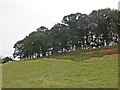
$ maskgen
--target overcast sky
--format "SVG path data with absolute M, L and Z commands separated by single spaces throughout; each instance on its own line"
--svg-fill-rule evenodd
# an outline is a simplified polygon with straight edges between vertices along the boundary
M 76 13 L 78 12 L 88 14 L 93 10 L 97 10 L 103 8 L 109 8 L 114 9 L 112 8 L 118 9 L 118 4 L 119 0 L 0 0 L 0 56 L 5 55 L 11 55 L 12 57 L 13 50 L 14 52 L 13 46 L 17 41 L 22 39 L 27 35 L 33 31 L 37 30 L 35 29 L 41 26 L 45 26 L 49 28 L 49 29 L 55 24 L 61 22 L 62 18 L 66 15 L 68 15 L 72 13 Z

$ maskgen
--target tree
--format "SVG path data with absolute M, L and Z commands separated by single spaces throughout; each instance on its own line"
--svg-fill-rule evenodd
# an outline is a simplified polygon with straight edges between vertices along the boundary
M 37 58 L 35 57 L 40 57 L 41 53 L 44 57 L 45 55 L 46 50 L 47 52 L 47 43 L 45 43 L 46 41 L 46 37 L 45 33 L 37 31 L 33 32 L 30 34 L 29 35 L 26 39 L 25 37 L 24 43 L 25 49 L 24 51 L 29 55 L 26 57 L 31 58 L 35 58 L 33 57 Z
M 24 58 L 30 59 L 40 57 L 42 54 L 42 56 L 46 56 L 46 52 L 49 50 L 47 49 L 51 47 L 50 46 L 48 41 L 49 37 L 48 39 L 49 30 L 45 27 L 43 26 L 42 25 L 38 31 L 35 31 L 29 34 L 29 36 L 27 36 L 22 40 L 18 41 L 14 46 L 15 50 L 14 51 L 13 56 L 16 57 L 18 56 L 20 59 L 20 61 L 23 57 Z
M 13 47 L 14 49 L 13 57 L 16 58 L 16 57 L 20 58 L 20 61 L 22 59 L 23 55 L 23 51 L 24 47 L 23 40 L 18 41 L 17 43 L 15 43 Z
M 69 31 L 67 26 L 63 24 L 58 23 L 54 25 L 55 26 L 51 28 L 51 34 L 50 32 L 51 42 L 51 47 L 53 48 L 53 52 L 59 52 L 57 51 L 62 52 L 64 52 L 63 48 L 64 49 L 68 50 L 66 49 L 68 49 L 67 42 L 69 42 L 69 38 L 70 36 L 68 31 Z
M 4 57 L 2 60 L 2 63 L 7 63 L 5 62 L 13 61 L 13 59 L 12 58 L 7 56 L 8 57 Z
M 37 32 L 38 31 L 44 32 L 48 30 L 49 29 L 44 26 L 40 26 L 42 27 L 37 28 Z

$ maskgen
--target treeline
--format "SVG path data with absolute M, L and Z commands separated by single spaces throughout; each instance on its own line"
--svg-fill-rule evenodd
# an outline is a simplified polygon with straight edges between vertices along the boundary
M 105 9 L 95 10 L 90 13 L 89 15 L 85 14 L 77 13 L 64 16 L 62 21 L 61 22 L 56 24 L 49 30 L 47 27 L 43 26 L 39 27 L 36 31 L 34 31 L 27 36 L 23 39 L 19 41 L 14 44 L 14 51 L 13 55 L 15 57 L 13 58 L 18 57 L 21 59 L 30 59 L 35 58 L 52 55 L 54 53 L 59 53 L 68 52 L 79 49 L 83 49 L 98 48 L 103 47 L 107 45 L 111 45 L 118 44 L 119 40 L 118 29 L 118 17 L 119 11 L 114 9 L 107 8 Z

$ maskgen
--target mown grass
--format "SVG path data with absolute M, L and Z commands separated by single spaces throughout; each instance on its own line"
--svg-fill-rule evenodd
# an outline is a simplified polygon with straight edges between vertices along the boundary
M 34 60 L 29 61 L 13 62 L 6 64 L 3 65 L 3 88 L 117 88 L 118 86 L 118 58 L 116 57 L 109 58 L 107 57 L 93 57 L 93 58 L 80 61 L 77 62 L 64 58 L 65 59 L 61 58 L 58 59 L 50 57 L 52 58 L 45 58 Z M 70 57 L 80 58 L 77 53 L 77 50 L 76 52 L 72 52 Z

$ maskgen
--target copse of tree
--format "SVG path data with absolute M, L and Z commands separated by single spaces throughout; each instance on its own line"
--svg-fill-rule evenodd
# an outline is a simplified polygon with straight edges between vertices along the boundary
M 94 10 L 88 15 L 86 14 L 77 13 L 64 16 L 62 22 L 60 23 L 55 24 L 50 30 L 47 27 L 43 26 L 42 26 L 36 29 L 38 30 L 31 33 L 22 40 L 18 41 L 14 46 L 15 49 L 13 55 L 15 57 L 17 57 L 21 59 L 29 59 L 41 57 L 46 56 L 48 56 L 54 53 L 58 53 L 69 52 L 78 49 L 84 49 L 95 48 L 99 47 L 99 48 L 107 45 L 111 45 L 118 44 L 119 42 L 118 25 L 119 25 L 118 21 L 118 17 L 119 11 L 117 10 L 106 8 L 108 9 Z
M 7 57 L 2 58 L 0 59 L 0 63 L 6 63 L 10 61 L 14 61 L 13 60 L 12 58 L 7 56 Z

